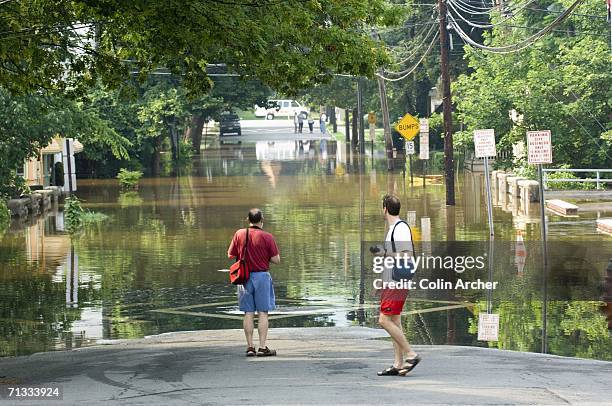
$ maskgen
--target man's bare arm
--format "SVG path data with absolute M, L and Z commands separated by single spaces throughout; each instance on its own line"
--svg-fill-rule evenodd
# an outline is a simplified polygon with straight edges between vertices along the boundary
M 280 264 L 280 255 L 277 255 L 275 256 L 271 258 L 270 257 L 270 262 L 272 262 L 274 264 Z

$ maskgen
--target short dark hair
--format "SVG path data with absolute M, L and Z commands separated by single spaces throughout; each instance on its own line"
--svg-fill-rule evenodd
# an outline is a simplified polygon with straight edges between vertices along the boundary
M 256 224 L 261 222 L 263 218 L 263 214 L 260 209 L 256 208 L 252 208 L 249 212 L 248 215 L 248 219 L 251 224 Z
M 383 204 L 383 208 L 386 208 L 388 213 L 391 215 L 395 216 L 399 215 L 401 207 L 401 203 L 398 197 L 394 195 L 385 195 L 382 202 Z

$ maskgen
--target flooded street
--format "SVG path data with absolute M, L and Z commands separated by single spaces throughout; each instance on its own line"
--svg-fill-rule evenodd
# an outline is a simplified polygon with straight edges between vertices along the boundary
M 402 215 L 412 224 L 416 239 L 424 241 L 486 241 L 488 234 L 483 175 L 460 172 L 457 181 L 457 207 L 444 206 L 444 186 L 432 177 L 424 187 L 418 175 L 412 187 L 409 174 L 387 172 L 382 150 L 360 161 L 343 143 L 328 139 L 294 141 L 277 129 L 270 129 L 274 141 L 254 139 L 220 144 L 216 138 L 182 175 L 142 179 L 138 191 L 122 192 L 116 180 L 79 180 L 78 195 L 85 209 L 106 214 L 110 220 L 86 227 L 83 233 L 71 239 L 63 229 L 63 216 L 59 210 L 24 225 L 17 225 L 0 240 L 0 355 L 7 356 L 78 347 L 110 339 L 139 337 L 173 331 L 241 328 L 242 324 L 235 297 L 235 288 L 228 283 L 228 275 L 220 271 L 229 267 L 226 251 L 235 229 L 246 226 L 245 216 L 252 206 L 263 209 L 266 230 L 276 236 L 283 264 L 272 267 L 279 309 L 271 315 L 271 327 L 351 326 L 355 325 L 376 326 L 378 311 L 373 289 L 368 244 L 382 239 L 385 231 L 381 210 L 381 196 L 393 190 L 402 200 Z M 578 289 L 557 292 L 558 285 L 543 286 L 537 254 L 540 233 L 538 210 L 524 214 L 496 199 L 494 212 L 496 240 L 508 247 L 520 238 L 525 241 L 528 261 L 521 269 L 514 264 L 513 248 L 500 248 L 495 274 L 501 285 L 494 292 L 453 292 L 442 296 L 420 291 L 409 298 L 404 319 L 409 340 L 417 344 L 489 345 L 476 339 L 477 314 L 489 306 L 500 315 L 500 349 L 541 352 L 544 344 L 547 352 L 554 354 L 612 360 L 612 344 L 604 315 L 600 310 L 598 285 L 603 284 L 612 237 L 595 232 L 596 212 L 581 213 L 576 219 L 548 215 L 551 252 L 555 253 L 555 241 L 566 241 L 586 250 L 598 248 L 596 257 L 589 257 L 589 281 Z

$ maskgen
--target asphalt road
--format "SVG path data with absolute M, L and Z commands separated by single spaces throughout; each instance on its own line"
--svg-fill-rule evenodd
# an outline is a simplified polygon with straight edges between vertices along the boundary
M 233 142 L 234 141 L 248 142 L 267 141 L 311 140 L 316 140 L 325 139 L 329 140 L 333 138 L 329 133 L 321 134 L 317 121 L 311 134 L 305 121 L 302 133 L 298 134 L 294 133 L 294 125 L 292 120 L 278 119 L 273 120 L 241 120 L 242 136 L 230 135 L 226 135 L 220 140 Z
M 63 385 L 65 401 L 48 404 L 89 405 L 233 405 L 262 404 L 290 405 L 301 404 L 332 405 L 338 404 L 457 405 L 612 405 L 610 379 L 612 375 L 612 363 L 608 362 L 480 348 L 448 346 L 417 346 L 416 350 L 424 357 L 422 363 L 406 377 L 378 377 L 375 372 L 390 364 L 391 342 L 377 339 L 385 335 L 381 330 L 353 327 L 345 328 L 271 329 L 269 346 L 279 351 L 278 357 L 262 358 L 244 358 L 243 334 L 238 330 L 226 330 L 174 333 L 137 340 L 118 341 L 108 345 L 80 349 L 64 352 L 39 353 L 31 356 L 0 359 L 0 373 L 3 383 Z M 0 404 L 45 404 L 38 402 L 0 400 Z

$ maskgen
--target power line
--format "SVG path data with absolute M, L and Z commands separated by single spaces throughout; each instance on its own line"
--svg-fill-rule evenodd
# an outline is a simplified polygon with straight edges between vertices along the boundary
M 437 32 L 432 41 L 426 51 L 415 65 L 409 69 L 403 71 L 397 72 L 385 72 L 390 73 L 396 75 L 403 75 L 397 78 L 390 78 L 386 77 L 381 74 L 377 73 L 376 76 L 387 81 L 393 82 L 402 80 L 406 78 L 418 68 L 425 58 L 429 53 L 435 44 L 439 34 Z
M 515 44 L 506 45 L 494 47 L 488 46 L 478 43 L 470 38 L 468 34 L 463 31 L 451 13 L 447 13 L 451 20 L 451 26 L 464 41 L 477 48 L 493 53 L 506 53 L 517 52 L 530 46 L 545 35 L 552 31 L 557 26 L 562 23 L 583 0 L 576 0 L 572 5 L 554 20 L 551 24 L 532 35 Z
M 498 22 L 490 24 L 480 24 L 472 22 L 463 17 L 463 15 L 457 10 L 455 2 L 456 0 L 449 0 L 448 5 L 450 6 L 451 10 L 455 12 L 459 18 L 466 22 L 469 25 L 478 28 L 492 28 L 505 22 L 511 19 L 516 17 L 524 8 L 536 0 L 530 0 L 524 4 L 520 7 L 514 10 L 514 13 L 508 17 L 505 18 Z
M 416 46 L 410 54 L 403 59 L 397 62 L 397 64 L 402 64 L 408 62 L 426 42 L 434 32 L 435 27 L 436 26 L 432 25 L 429 30 L 425 37 L 424 36 L 420 44 Z

